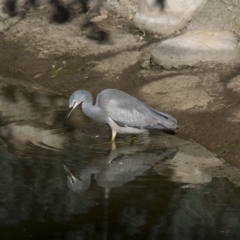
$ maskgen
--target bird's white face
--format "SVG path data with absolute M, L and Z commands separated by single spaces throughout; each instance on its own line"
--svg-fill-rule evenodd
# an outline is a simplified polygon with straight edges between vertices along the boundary
M 74 100 L 70 101 L 69 99 L 69 108 L 73 109 L 78 105 L 76 101 Z
M 85 100 L 85 98 L 84 94 L 81 94 L 81 90 L 79 91 L 77 91 L 72 94 L 69 100 L 69 108 L 73 108 L 73 109 L 75 108 Z
M 89 98 L 90 96 L 90 100 L 91 102 L 91 97 L 90 93 L 84 90 L 79 90 L 75 92 L 71 95 L 71 96 L 69 100 L 69 109 L 67 114 L 64 120 L 64 121 L 63 125 L 64 124 L 72 112 L 79 104 L 83 103 L 83 102 L 88 100 L 89 102 Z

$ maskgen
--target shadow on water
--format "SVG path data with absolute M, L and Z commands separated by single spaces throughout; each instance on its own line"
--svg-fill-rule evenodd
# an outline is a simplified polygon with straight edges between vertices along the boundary
M 2 239 L 160 239 L 238 239 L 240 232 L 240 193 L 239 189 L 240 181 L 240 171 L 217 158 L 203 147 L 192 141 L 183 140 L 171 135 L 155 133 L 145 136 L 139 136 L 133 143 L 128 136 L 118 137 L 115 146 L 109 142 L 110 132 L 108 128 L 91 121 L 84 116 L 80 111 L 75 111 L 69 120 L 68 127 L 63 128 L 62 124 L 67 106 L 67 99 L 63 96 L 55 95 L 40 89 L 35 89 L 30 86 L 20 85 L 12 80 L 0 78 L 0 167 L 1 171 L 0 180 L 0 232 Z

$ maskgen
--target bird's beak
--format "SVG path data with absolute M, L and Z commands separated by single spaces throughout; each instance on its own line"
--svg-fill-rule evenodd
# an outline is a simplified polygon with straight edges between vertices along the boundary
M 64 126 L 68 118 L 74 109 L 74 107 L 73 107 L 69 108 L 69 109 L 65 117 L 63 122 L 63 126 Z

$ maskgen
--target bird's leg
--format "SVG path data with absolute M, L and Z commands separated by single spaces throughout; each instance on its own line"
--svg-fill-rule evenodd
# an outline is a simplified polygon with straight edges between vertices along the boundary
M 115 137 L 117 132 L 116 133 L 113 129 L 112 132 L 112 136 L 111 141 L 114 142 L 115 141 Z

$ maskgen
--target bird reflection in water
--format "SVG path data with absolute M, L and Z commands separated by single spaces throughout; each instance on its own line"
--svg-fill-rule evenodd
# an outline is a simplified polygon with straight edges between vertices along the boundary
M 113 146 L 112 150 L 109 155 L 102 157 L 93 159 L 81 172 L 79 178 L 76 178 L 70 171 L 64 163 L 63 164 L 65 170 L 67 174 L 67 180 L 68 188 L 74 192 L 80 192 L 87 191 L 90 187 L 92 176 L 93 174 L 98 186 L 99 186 L 104 188 L 103 205 L 103 239 L 108 239 L 108 227 L 109 223 L 108 202 L 110 191 L 111 188 L 121 187 L 126 183 L 134 180 L 137 176 L 141 176 L 143 174 L 152 167 L 155 163 L 173 158 L 176 152 L 176 149 L 160 149 L 155 151 L 147 152 L 142 147 L 136 146 L 130 146 L 121 148 L 117 148 Z
M 143 151 L 142 147 L 134 146 L 119 148 L 114 148 L 109 155 L 102 157 L 94 159 L 81 171 L 79 178 L 76 178 L 70 171 L 64 163 L 63 164 L 65 170 L 67 174 L 67 178 L 68 188 L 74 192 L 81 192 L 86 191 L 89 187 L 91 183 L 91 176 L 93 175 L 99 186 L 108 189 L 116 187 L 120 187 L 124 184 L 133 180 L 138 176 L 140 176 L 149 169 L 150 169 L 152 165 L 158 162 L 173 158 L 176 152 L 176 149 L 161 149 L 151 153 Z

